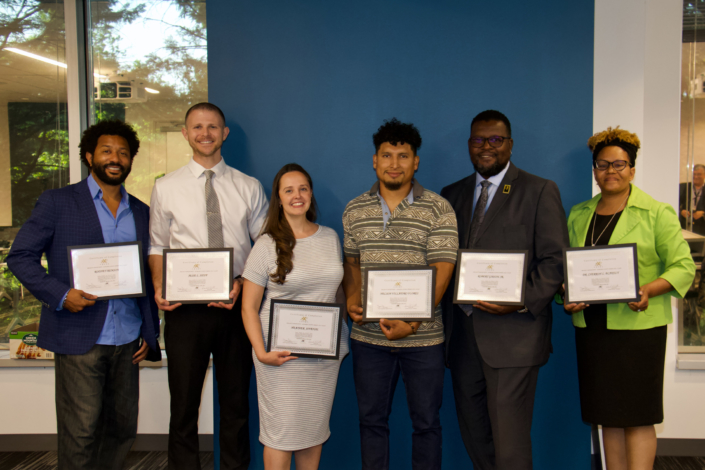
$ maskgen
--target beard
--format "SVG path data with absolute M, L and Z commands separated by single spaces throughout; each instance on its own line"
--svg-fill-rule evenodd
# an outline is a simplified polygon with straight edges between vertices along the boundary
M 395 191 L 400 189 L 401 188 L 403 183 L 401 182 L 390 182 L 382 181 L 382 182 L 387 190 L 391 191 Z
M 498 161 L 494 161 L 496 162 L 488 167 L 484 168 L 479 167 L 473 163 L 473 166 L 476 172 L 478 172 L 482 177 L 486 179 L 496 175 L 500 173 L 507 166 L 508 162 L 502 164 Z
M 117 163 L 112 163 L 101 166 L 93 166 L 91 169 L 97 178 L 101 180 L 103 183 L 114 186 L 121 185 L 127 178 L 131 171 L 131 162 L 129 166 L 125 167 Z M 109 166 L 119 166 L 123 172 L 119 176 L 115 177 L 109 175 L 105 169 Z

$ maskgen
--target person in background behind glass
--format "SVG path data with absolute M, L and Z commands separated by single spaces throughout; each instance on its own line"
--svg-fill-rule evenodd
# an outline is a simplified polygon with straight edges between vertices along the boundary
M 698 234 L 705 235 L 705 198 L 703 198 L 703 189 L 705 181 L 705 165 L 699 164 L 695 164 L 693 171 L 693 179 L 692 183 L 681 183 L 679 191 L 679 202 L 680 218 L 681 228 L 688 229 Z M 692 213 L 692 229 L 690 226 L 691 220 L 690 219 Z

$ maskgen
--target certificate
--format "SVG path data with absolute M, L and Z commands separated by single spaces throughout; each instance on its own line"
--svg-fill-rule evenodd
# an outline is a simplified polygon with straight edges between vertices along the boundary
M 162 294 L 164 299 L 172 303 L 193 304 L 205 304 L 213 302 L 233 303 L 229 296 L 233 285 L 233 248 L 218 248 L 214 249 L 165 249 L 163 253 L 163 281 Z
M 131 242 L 67 247 L 69 262 L 70 283 L 71 287 L 97 296 L 99 300 L 122 298 L 141 297 L 146 295 L 141 241 Z
M 381 319 L 390 319 L 408 321 L 429 321 L 434 319 L 436 267 L 412 267 L 402 268 L 396 267 L 394 268 L 368 268 L 365 272 L 365 298 L 363 304 L 363 321 L 377 321 Z
M 636 243 L 627 244 L 564 249 L 565 303 L 582 303 L 597 304 L 631 302 L 640 301 L 639 291 L 638 262 Z
M 496 250 L 464 249 L 458 251 L 458 257 L 456 267 L 456 278 L 454 296 L 454 303 L 461 304 L 476 304 L 479 300 L 498 305 L 524 305 L 525 283 L 528 266 L 526 259 L 529 251 L 513 250 Z
M 293 356 L 326 359 L 339 359 L 344 304 L 333 304 L 310 302 L 272 300 L 270 306 L 269 332 L 266 351 L 290 351 Z

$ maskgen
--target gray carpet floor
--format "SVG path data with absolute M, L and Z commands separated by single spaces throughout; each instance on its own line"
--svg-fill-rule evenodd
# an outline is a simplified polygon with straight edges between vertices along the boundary
M 54 470 L 56 466 L 56 452 L 0 452 L 0 470 Z M 167 468 L 167 452 L 131 452 L 122 470 L 162 470 Z M 705 470 L 705 458 L 689 457 L 657 457 L 653 470 Z M 201 459 L 202 470 L 213 470 L 213 452 L 201 452 Z

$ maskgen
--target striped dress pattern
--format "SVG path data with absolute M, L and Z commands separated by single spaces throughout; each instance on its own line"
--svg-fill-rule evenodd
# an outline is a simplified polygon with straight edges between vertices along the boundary
M 330 437 L 329 423 L 341 362 L 349 350 L 348 344 L 349 330 L 343 321 L 339 361 L 308 358 L 300 358 L 289 361 L 279 367 L 262 364 L 252 352 L 256 375 L 260 423 L 260 442 L 268 447 L 284 451 L 294 451 L 322 444 Z M 268 337 L 270 304 L 272 299 L 331 303 L 335 302 L 336 292 L 343 278 L 342 253 L 339 238 L 335 231 L 327 227 L 319 226 L 317 232 L 310 236 L 296 241 L 293 260 L 293 268 L 283 285 L 270 281 L 269 274 L 276 270 L 276 256 L 275 243 L 269 235 L 263 235 L 257 240 L 247 260 L 243 277 L 265 288 L 265 297 L 259 313 L 265 345 Z

